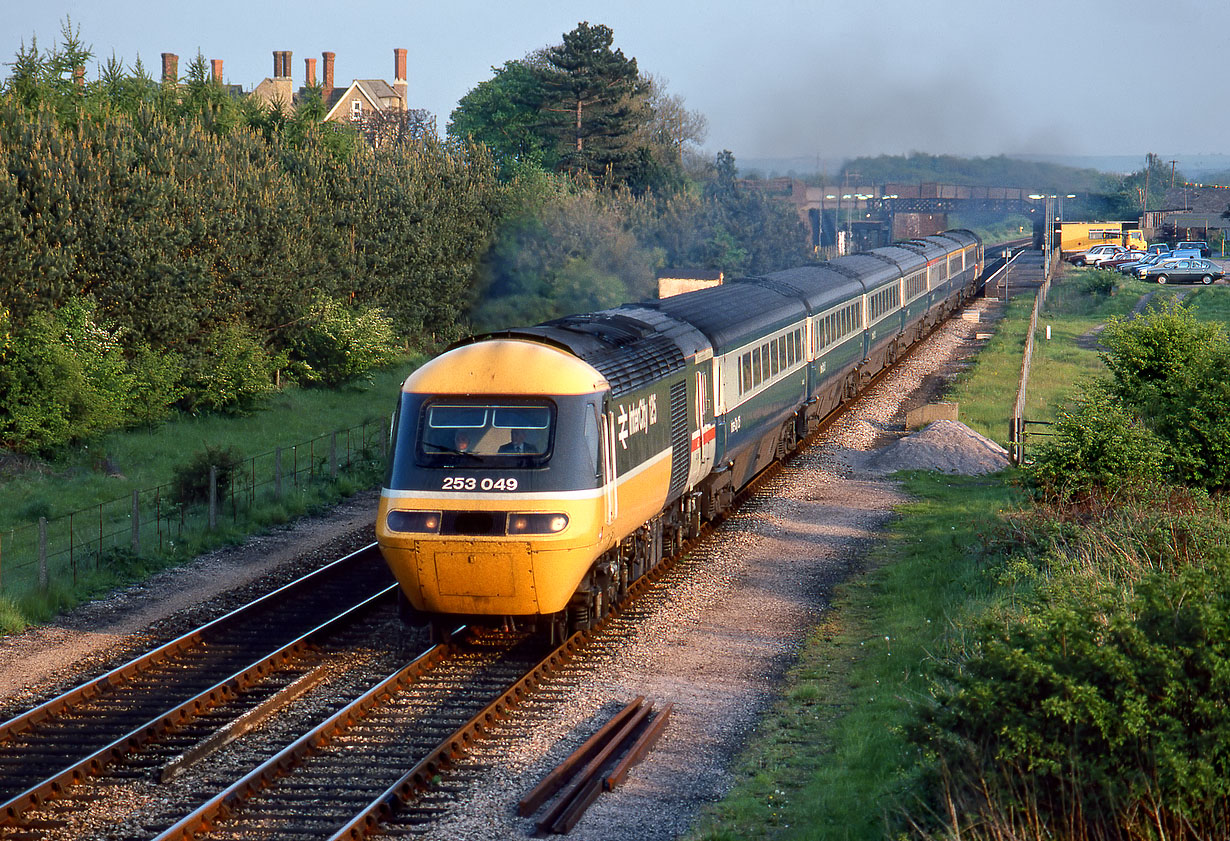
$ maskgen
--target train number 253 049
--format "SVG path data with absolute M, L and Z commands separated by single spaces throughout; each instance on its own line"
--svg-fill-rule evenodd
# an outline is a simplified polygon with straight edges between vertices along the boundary
M 500 478 L 484 477 L 480 479 L 467 476 L 445 476 L 442 482 L 442 490 L 472 491 L 476 490 L 489 491 L 516 491 L 518 487 L 518 480 L 512 477 Z

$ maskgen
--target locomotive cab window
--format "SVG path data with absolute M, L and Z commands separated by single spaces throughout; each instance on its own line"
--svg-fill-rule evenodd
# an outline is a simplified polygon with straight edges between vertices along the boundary
M 420 463 L 429 466 L 538 466 L 546 463 L 550 457 L 554 434 L 555 409 L 551 404 L 472 404 L 459 402 L 434 403 L 426 407 L 420 430 L 418 449 Z

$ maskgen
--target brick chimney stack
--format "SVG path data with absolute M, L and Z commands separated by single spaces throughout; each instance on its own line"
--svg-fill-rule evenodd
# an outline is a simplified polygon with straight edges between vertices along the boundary
M 305 58 L 305 86 L 310 87 L 315 86 L 316 82 L 316 58 Z
M 273 51 L 274 67 L 271 92 L 268 101 L 284 108 L 291 109 L 294 99 L 294 93 L 291 66 L 292 51 Z
M 408 106 L 407 59 L 407 48 L 394 48 L 394 55 L 395 61 L 393 87 L 400 97 L 402 110 L 406 110 Z
M 292 77 L 291 64 L 292 51 L 273 51 L 274 63 L 273 79 L 286 79 Z
M 178 67 L 178 56 L 173 53 L 165 52 L 161 54 L 162 60 L 162 69 L 161 80 L 163 84 L 176 84 L 178 80 L 177 65 Z
M 223 80 L 223 60 L 219 59 L 211 59 L 211 72 L 212 80 L 217 84 L 222 84 Z
M 334 84 L 334 69 L 335 53 L 328 51 L 322 52 L 323 64 L 323 72 L 322 95 L 323 99 L 327 103 L 332 93 Z

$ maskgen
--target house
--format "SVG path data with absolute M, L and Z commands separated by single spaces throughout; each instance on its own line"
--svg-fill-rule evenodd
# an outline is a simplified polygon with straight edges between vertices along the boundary
M 325 119 L 341 122 L 362 122 L 378 115 L 405 112 L 407 108 L 407 49 L 397 47 L 394 51 L 394 78 L 392 83 L 379 79 L 354 80 L 346 87 L 335 87 L 335 52 L 322 52 L 323 72 L 321 95 L 327 111 Z M 253 91 L 253 95 L 272 107 L 293 108 L 309 88 L 316 85 L 316 58 L 305 58 L 304 85 L 296 91 L 293 84 L 291 65 L 292 51 L 273 51 L 274 63 L 274 75 L 263 80 Z

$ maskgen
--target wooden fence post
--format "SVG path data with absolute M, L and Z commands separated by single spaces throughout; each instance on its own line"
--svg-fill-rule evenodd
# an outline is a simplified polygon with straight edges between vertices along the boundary
M 140 550 L 139 490 L 133 490 L 132 495 L 132 538 L 131 536 L 133 554 L 139 556 Z
M 45 517 L 39 517 L 39 547 L 38 552 L 39 564 L 38 581 L 40 590 L 46 591 L 49 584 L 49 578 L 47 566 L 47 521 Z
M 211 532 L 217 529 L 217 466 L 211 465 L 209 470 L 208 527 Z

